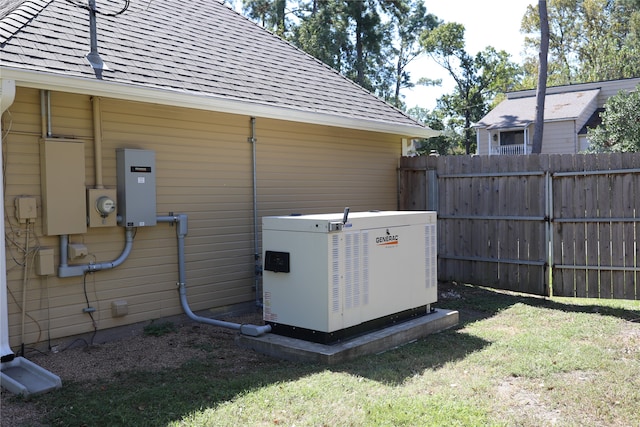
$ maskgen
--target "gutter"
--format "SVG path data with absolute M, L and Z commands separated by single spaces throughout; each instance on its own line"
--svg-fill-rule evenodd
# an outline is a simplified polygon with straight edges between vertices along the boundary
M 289 121 L 311 124 L 385 133 L 400 135 L 409 138 L 427 138 L 439 135 L 441 133 L 424 126 L 394 123 L 378 120 L 372 120 L 334 115 L 313 111 L 306 111 L 260 103 L 253 101 L 237 100 L 207 95 L 199 95 L 157 87 L 144 87 L 80 77 L 73 77 L 13 68 L 1 67 L 3 77 L 15 80 L 17 86 L 38 89 L 43 89 L 80 94 L 179 107 Z

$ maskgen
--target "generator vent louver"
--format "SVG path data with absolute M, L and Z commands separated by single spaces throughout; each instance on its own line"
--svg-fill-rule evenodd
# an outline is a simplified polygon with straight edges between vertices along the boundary
M 344 224 L 342 214 L 311 215 L 263 218 L 263 249 L 265 254 L 275 252 L 290 257 L 290 273 L 283 273 L 275 268 L 265 267 L 263 282 L 265 306 L 263 319 L 273 326 L 273 332 L 320 342 L 330 342 L 359 332 L 364 329 L 426 313 L 437 298 L 437 248 L 435 212 L 353 212 Z

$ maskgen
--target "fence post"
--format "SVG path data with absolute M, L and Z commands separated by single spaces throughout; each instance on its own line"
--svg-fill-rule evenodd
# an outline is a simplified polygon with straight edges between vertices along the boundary
M 547 263 L 546 280 L 548 281 L 547 286 L 547 297 L 553 297 L 553 278 L 554 248 L 554 235 L 553 212 L 554 208 L 553 203 L 553 178 L 550 171 L 545 171 L 545 211 L 546 223 L 545 227 L 546 241 L 546 255 Z
M 426 181 L 425 190 L 426 190 L 425 201 L 427 211 L 438 211 L 438 179 L 436 170 L 425 170 Z

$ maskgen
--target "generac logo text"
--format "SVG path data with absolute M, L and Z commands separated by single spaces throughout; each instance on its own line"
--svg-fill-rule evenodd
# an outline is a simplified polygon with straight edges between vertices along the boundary
M 384 246 L 391 245 L 397 245 L 398 243 L 398 235 L 385 235 L 387 236 L 376 237 L 376 244 Z

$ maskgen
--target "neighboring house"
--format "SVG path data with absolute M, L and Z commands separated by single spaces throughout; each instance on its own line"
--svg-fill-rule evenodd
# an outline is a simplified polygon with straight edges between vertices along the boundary
M 0 291 L 0 323 L 7 323 L 12 347 L 51 340 L 52 345 L 76 334 L 100 330 L 182 313 L 177 289 L 176 228 L 156 220 L 135 222 L 132 250 L 119 266 L 78 275 L 74 266 L 109 263 L 119 258 L 128 236 L 110 211 L 121 171 L 153 174 L 154 180 L 137 177 L 143 193 L 127 199 L 117 212 L 149 209 L 158 216 L 188 215 L 188 234 L 185 239 L 186 277 L 189 301 L 193 310 L 222 309 L 259 302 L 260 225 L 262 215 L 342 212 L 347 205 L 353 211 L 397 209 L 397 163 L 412 138 L 430 137 L 434 132 L 314 59 L 215 0 L 173 0 L 132 2 L 125 12 L 117 15 L 119 2 L 98 1 L 97 39 L 90 36 L 90 12 L 75 1 L 28 0 L 7 2 L 0 8 L 1 143 L 4 160 L 4 222 L 6 271 Z M 142 149 L 145 156 L 118 169 L 117 149 Z
M 600 124 L 600 114 L 607 99 L 622 90 L 631 91 L 640 83 L 640 78 L 548 87 L 545 99 L 544 129 L 542 153 L 557 154 L 571 154 L 585 151 L 589 145 L 587 138 L 587 128 L 592 128 Z M 497 155 L 530 154 L 532 146 L 536 103 L 536 90 L 506 93 L 507 98 L 475 124 L 477 141 L 477 155 Z

